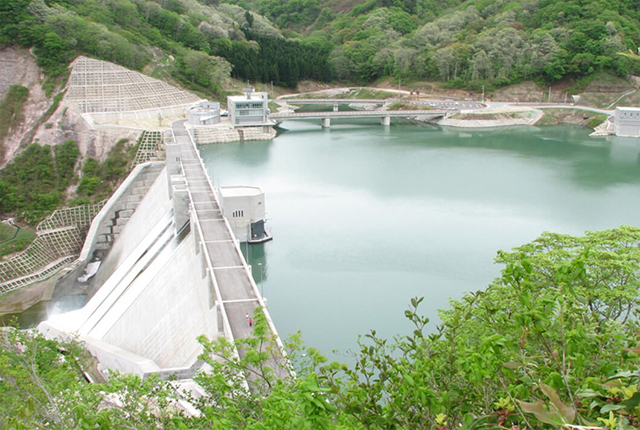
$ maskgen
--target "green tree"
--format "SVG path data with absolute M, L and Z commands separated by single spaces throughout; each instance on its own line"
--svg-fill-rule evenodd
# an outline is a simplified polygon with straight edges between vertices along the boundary
M 244 17 L 246 22 L 246 26 L 249 28 L 253 27 L 254 18 L 252 14 L 247 10 L 248 11 L 245 11 Z
M 52 75 L 59 75 L 64 71 L 71 58 L 73 51 L 68 41 L 66 41 L 56 33 L 52 32 L 45 34 L 43 44 L 35 50 L 38 57 L 38 64 L 43 67 Z
M 485 290 L 468 294 L 461 300 L 451 302 L 451 308 L 441 312 L 442 324 L 431 334 L 425 331 L 428 320 L 418 315 L 417 308 L 422 299 L 413 299 L 406 316 L 414 323 L 415 331 L 391 344 L 373 332 L 362 339 L 354 368 L 325 367 L 322 374 L 338 395 L 335 404 L 367 428 L 438 428 L 445 419 L 450 427 L 477 428 L 520 425 L 542 429 L 548 424 L 584 424 L 607 418 L 611 407 L 594 408 L 581 402 L 586 390 L 601 387 L 601 383 L 621 371 L 635 371 L 637 367 L 636 331 L 637 319 L 638 246 L 640 242 L 640 228 L 622 227 L 614 230 L 587 234 L 584 238 L 549 234 L 510 253 L 499 253 L 498 261 L 507 264 L 500 277 Z M 638 418 L 635 412 L 614 414 L 620 422 L 632 422 Z
M 304 347 L 298 334 L 286 342 L 286 360 L 269 331 L 264 313 L 256 309 L 254 330 L 248 338 L 235 340 L 199 338 L 203 348 L 200 358 L 211 370 L 195 377 L 206 394 L 195 399 L 177 391 L 170 382 L 111 375 L 108 381 L 86 384 L 83 374 L 95 366 L 77 342 L 60 344 L 30 332 L 21 332 L 11 329 L 0 331 L 0 425 L 9 428 L 133 428 L 354 429 L 478 429 L 500 428 L 633 429 L 640 424 L 640 384 L 638 330 L 638 299 L 640 228 L 626 227 L 587 234 L 583 237 L 544 233 L 539 239 L 508 252 L 499 252 L 497 261 L 505 266 L 498 278 L 485 290 L 467 294 L 440 313 L 441 324 L 430 330 L 429 320 L 418 313 L 422 298 L 413 298 L 405 315 L 415 329 L 390 341 L 372 332 L 360 338 L 353 366 L 327 362 L 316 350 Z M 180 399 L 189 401 L 200 413 L 188 416 L 172 406 Z
M 176 424 L 182 416 L 181 412 L 170 407 L 171 403 L 179 397 L 172 386 L 153 377 L 143 381 L 136 377 L 112 374 L 106 383 L 98 373 L 93 373 L 96 383 L 88 385 L 86 377 L 95 365 L 95 361 L 78 342 L 59 342 L 46 339 L 36 332 L 23 332 L 10 328 L 0 331 L 0 427 L 20 429 L 41 428 L 59 429 L 122 428 L 139 428 L 152 429 L 181 428 Z
M 57 176 L 58 190 L 63 192 L 69 186 L 75 175 L 75 168 L 80 152 L 76 143 L 71 140 L 67 140 L 62 145 L 54 146 L 55 164 Z

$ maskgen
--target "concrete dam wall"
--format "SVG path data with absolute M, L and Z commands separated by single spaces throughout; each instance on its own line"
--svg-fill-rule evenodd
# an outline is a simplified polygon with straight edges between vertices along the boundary
M 197 246 L 193 233 L 188 230 L 179 235 L 175 233 L 172 202 L 169 196 L 166 169 L 163 170 L 140 202 L 137 208 L 121 231 L 93 280 L 100 288 L 84 308 L 41 323 L 39 329 L 48 335 L 63 338 L 76 333 L 100 362 L 102 367 L 143 376 L 156 372 L 166 376 L 175 373 L 183 377 L 190 377 L 199 366 L 197 358 L 202 350 L 196 339 L 202 333 L 213 339 L 218 335 L 217 309 L 200 260 L 196 255 Z M 114 205 L 123 203 L 116 198 Z

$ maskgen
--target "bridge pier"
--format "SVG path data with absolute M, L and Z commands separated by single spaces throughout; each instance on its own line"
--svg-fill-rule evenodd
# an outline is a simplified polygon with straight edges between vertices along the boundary
M 339 108 L 338 110 L 338 104 L 336 103 L 334 103 L 333 107 L 333 111 L 336 112 L 338 112 Z
M 385 126 L 390 126 L 390 116 L 386 116 L 381 118 L 381 124 Z
M 322 121 L 322 127 L 329 128 L 330 126 L 330 122 L 331 122 L 330 118 L 323 118 Z

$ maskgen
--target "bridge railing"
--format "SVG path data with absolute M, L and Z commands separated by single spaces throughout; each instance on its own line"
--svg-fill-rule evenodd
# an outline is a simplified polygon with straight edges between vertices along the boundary
M 394 99 L 307 99 L 285 98 L 281 98 L 274 101 L 289 104 L 315 104 L 319 105 L 342 104 L 385 104 Z
M 190 215 L 193 222 L 191 224 L 195 226 L 196 240 L 198 240 L 198 245 L 203 253 L 206 267 L 205 271 L 209 274 L 217 300 L 223 323 L 223 331 L 225 336 L 230 342 L 234 342 L 234 337 L 230 327 L 228 316 L 222 302 L 222 297 L 212 264 L 211 257 L 206 247 L 204 234 L 202 230 L 201 224 L 195 208 L 194 200 L 192 195 L 186 175 L 184 175 L 184 167 L 180 159 L 180 168 L 187 184 L 187 192 L 191 206 Z M 173 138 L 175 142 L 175 134 Z
M 269 117 L 273 119 L 285 118 L 289 119 L 294 118 L 321 118 L 326 117 L 330 118 L 337 117 L 384 117 L 388 116 L 392 117 L 415 116 L 445 116 L 451 113 L 450 111 L 422 110 L 391 110 L 378 110 L 357 111 L 335 112 L 311 112 L 289 113 L 278 113 L 270 114 Z

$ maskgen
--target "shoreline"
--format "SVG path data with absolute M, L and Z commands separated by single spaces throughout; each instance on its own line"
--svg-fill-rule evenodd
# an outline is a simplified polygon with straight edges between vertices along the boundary
M 470 103 L 482 103 L 485 107 L 477 109 L 463 109 L 451 116 L 460 116 L 456 118 L 447 117 L 436 121 L 428 120 L 421 120 L 420 117 L 415 117 L 415 121 L 433 123 L 445 127 L 464 129 L 492 129 L 515 126 L 555 125 L 570 124 L 582 126 L 593 130 L 592 137 L 602 137 L 615 134 L 611 120 L 614 111 L 572 104 L 493 102 L 484 102 L 474 101 Z M 315 94 L 319 100 L 363 90 L 376 91 L 382 93 L 390 93 L 407 96 L 411 96 L 414 92 L 388 88 L 366 87 L 340 87 L 315 91 L 288 94 L 276 97 L 273 102 L 280 104 L 278 100 L 288 101 L 300 96 L 308 97 Z M 587 125 L 594 115 L 608 115 L 596 128 Z M 418 101 L 443 101 L 442 97 L 423 97 Z M 544 111 L 551 110 L 567 111 L 566 115 Z M 494 117 L 482 120 L 481 116 Z M 405 101 L 410 104 L 414 101 L 410 99 Z M 537 124 L 542 120 L 547 124 Z M 472 115 L 472 119 L 464 117 Z

